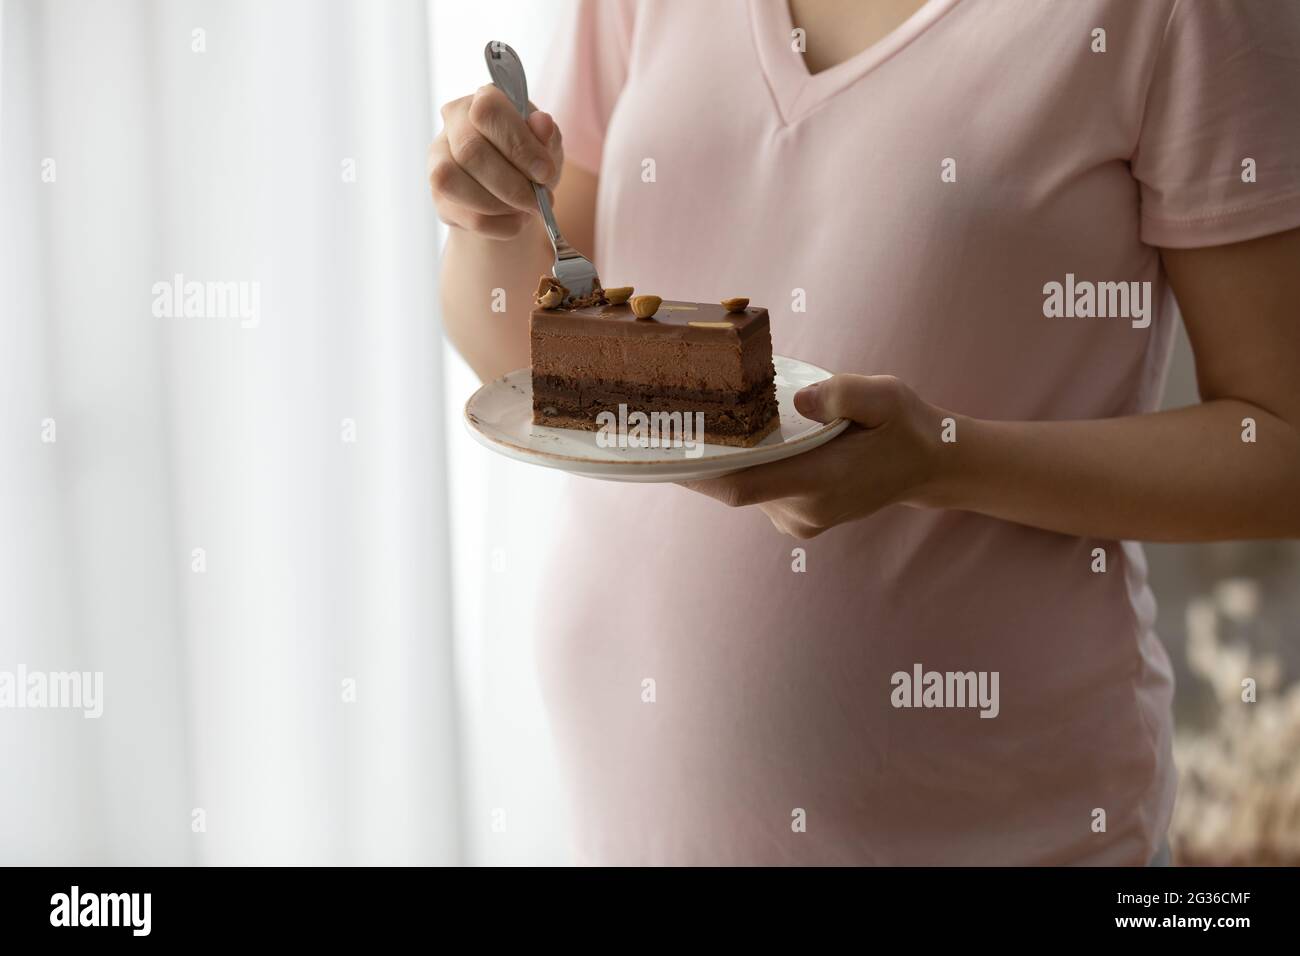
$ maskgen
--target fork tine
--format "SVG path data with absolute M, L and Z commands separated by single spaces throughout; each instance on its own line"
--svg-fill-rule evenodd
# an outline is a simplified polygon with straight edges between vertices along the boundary
M 593 263 L 589 260 L 575 253 L 559 257 L 553 266 L 552 274 L 569 292 L 566 302 L 591 295 L 599 285 L 599 278 Z

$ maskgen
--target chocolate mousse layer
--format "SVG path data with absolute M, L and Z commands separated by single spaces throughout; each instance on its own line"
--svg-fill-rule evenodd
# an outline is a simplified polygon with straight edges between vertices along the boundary
M 771 433 L 778 426 L 769 321 L 766 309 L 750 308 L 731 313 L 718 304 L 663 301 L 651 318 L 637 318 L 628 305 L 595 305 L 582 308 L 534 310 L 530 322 L 532 361 L 534 423 L 541 425 L 600 430 L 602 413 L 703 415 L 705 442 L 749 446 Z

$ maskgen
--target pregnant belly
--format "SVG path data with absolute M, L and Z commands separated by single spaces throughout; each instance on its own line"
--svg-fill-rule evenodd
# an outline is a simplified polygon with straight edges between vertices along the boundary
M 953 862 L 954 840 L 973 856 L 996 851 L 987 834 L 1022 829 L 1026 848 L 1064 846 L 1085 777 L 1104 788 L 1112 805 L 1141 805 L 1151 791 L 1157 763 L 1136 695 L 1137 649 L 1130 616 L 1100 589 L 1085 597 L 1062 585 L 1054 595 L 1041 574 L 1045 554 L 1074 548 L 1070 540 L 987 521 L 895 510 L 803 543 L 782 537 L 754 509 L 728 510 L 676 488 L 599 486 L 574 499 L 552 558 L 548 596 L 539 619 L 541 680 L 567 784 L 580 859 L 602 863 L 830 863 Z M 997 671 L 1000 696 L 996 719 L 981 718 L 979 706 L 899 706 L 895 673 Z M 1030 553 L 990 565 L 986 559 L 1004 532 L 1029 535 Z M 1147 853 L 1130 833 L 1131 855 Z

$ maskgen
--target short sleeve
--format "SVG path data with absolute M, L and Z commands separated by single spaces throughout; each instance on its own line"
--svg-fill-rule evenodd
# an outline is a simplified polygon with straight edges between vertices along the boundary
M 1151 82 L 1132 167 L 1141 189 L 1141 239 L 1152 246 L 1187 248 L 1239 242 L 1300 226 L 1300 3 L 1268 0 L 1174 0 Z
M 534 101 L 538 107 L 554 116 L 562 134 L 566 160 L 593 172 L 599 170 L 605 135 L 610 118 L 628 75 L 636 13 L 636 0 L 577 0 L 557 29 L 557 40 Z

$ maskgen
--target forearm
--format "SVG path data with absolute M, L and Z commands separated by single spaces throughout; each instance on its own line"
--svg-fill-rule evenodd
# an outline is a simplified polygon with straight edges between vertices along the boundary
M 957 418 L 955 442 L 936 445 L 934 478 L 921 493 L 919 503 L 972 511 L 1048 530 L 1106 538 L 1175 541 L 1300 537 L 1300 434 L 1293 425 L 1248 402 L 1225 399 L 1155 414 L 1086 421 L 1004 422 Z M 1255 421 L 1255 442 L 1243 441 L 1243 420 Z
M 444 325 L 448 338 L 482 380 L 489 380 L 529 364 L 528 320 L 539 275 L 550 271 L 552 254 L 539 218 L 534 218 L 517 238 L 505 240 L 492 239 L 455 228 L 451 230 L 443 256 L 440 287 Z M 504 304 L 504 311 L 492 311 L 497 302 Z

